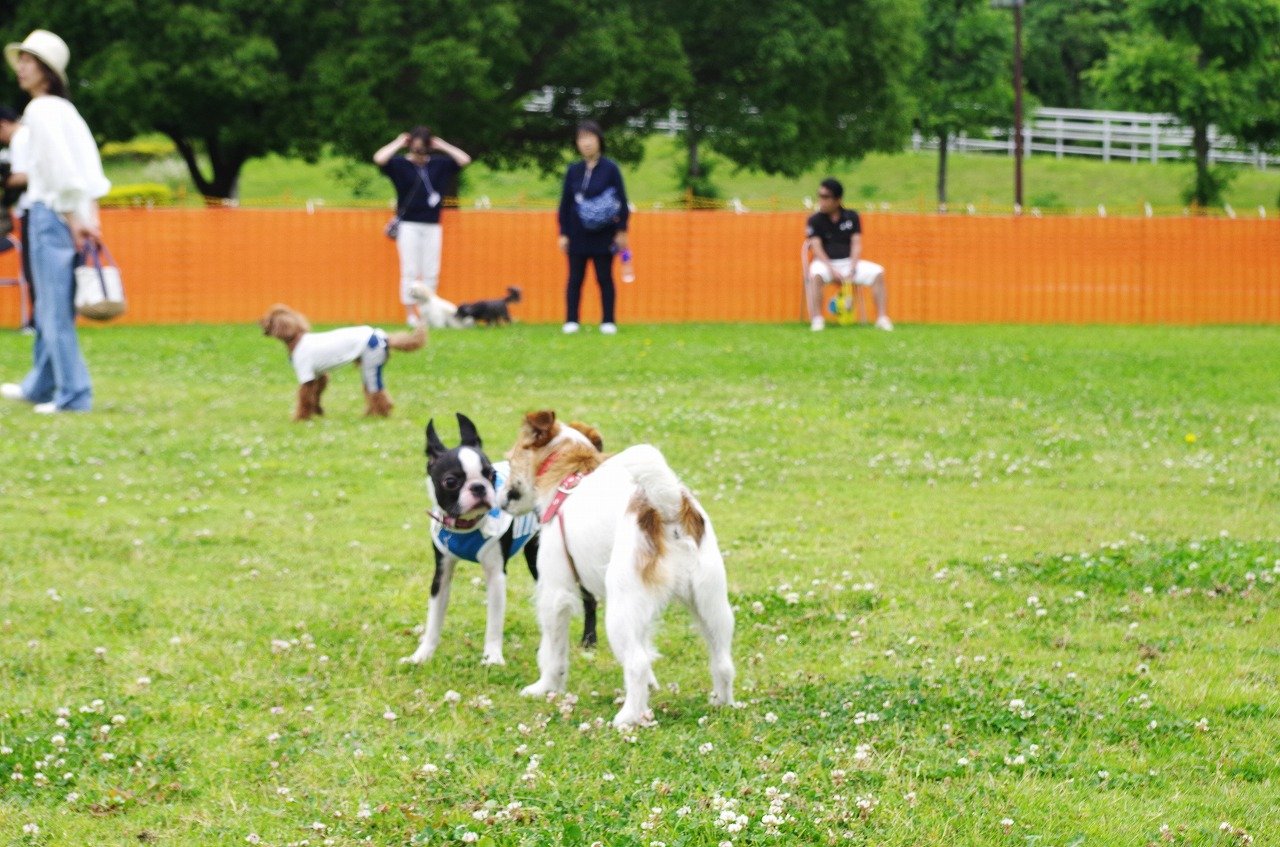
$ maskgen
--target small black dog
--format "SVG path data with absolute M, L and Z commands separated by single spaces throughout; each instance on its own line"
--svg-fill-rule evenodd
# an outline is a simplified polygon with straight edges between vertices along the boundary
M 510 324 L 512 320 L 509 310 L 509 304 L 521 302 L 521 291 L 519 287 L 512 286 L 507 289 L 507 297 L 500 299 L 484 300 L 461 304 L 457 308 L 456 317 L 460 319 L 470 319 L 490 325 Z

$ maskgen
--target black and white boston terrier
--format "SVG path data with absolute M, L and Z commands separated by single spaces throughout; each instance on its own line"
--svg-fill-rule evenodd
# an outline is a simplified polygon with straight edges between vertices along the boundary
M 534 580 L 538 575 L 537 566 L 539 521 L 533 514 L 517 518 L 498 508 L 496 492 L 507 475 L 507 462 L 491 463 L 483 451 L 481 439 L 472 420 L 458 412 L 460 445 L 447 449 L 436 432 L 433 418 L 426 426 L 427 486 L 433 504 L 431 530 L 435 563 L 425 629 L 416 651 L 401 661 L 418 665 L 430 659 L 438 649 L 452 580 L 458 561 L 477 562 L 482 566 L 487 585 L 487 619 L 482 664 L 504 664 L 503 645 L 507 562 L 522 551 Z M 597 643 L 595 598 L 583 591 L 585 621 L 582 645 L 589 648 Z

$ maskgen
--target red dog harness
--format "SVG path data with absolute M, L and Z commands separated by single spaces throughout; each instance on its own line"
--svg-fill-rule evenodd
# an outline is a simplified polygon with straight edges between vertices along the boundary
M 544 526 L 556 517 L 561 534 L 567 560 L 574 579 L 581 585 L 581 581 L 573 558 L 568 547 L 563 514 L 560 510 L 564 502 L 586 475 L 576 471 L 566 477 L 560 482 L 552 499 L 540 519 Z M 541 464 L 535 475 L 535 479 L 543 475 L 552 462 L 557 456 L 559 451 L 554 451 Z

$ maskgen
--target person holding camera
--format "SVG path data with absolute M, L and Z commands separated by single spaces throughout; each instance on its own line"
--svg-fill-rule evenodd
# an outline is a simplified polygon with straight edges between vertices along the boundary
M 408 132 L 402 133 L 375 153 L 372 160 L 394 185 L 397 196 L 397 213 L 392 225 L 400 262 L 400 297 L 406 311 L 406 322 L 413 328 L 423 321 L 413 289 L 420 284 L 434 297 L 438 287 L 442 245 L 441 213 L 444 205 L 444 194 L 457 174 L 472 161 L 468 154 L 433 134 L 428 126 L 418 126 Z M 397 155 L 398 151 L 407 148 L 407 154 Z

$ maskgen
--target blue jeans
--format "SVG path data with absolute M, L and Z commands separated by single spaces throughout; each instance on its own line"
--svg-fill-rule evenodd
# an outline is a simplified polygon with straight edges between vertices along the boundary
M 32 369 L 22 381 L 21 388 L 26 399 L 34 403 L 53 402 L 58 410 L 88 411 L 92 405 L 92 388 L 87 368 L 79 346 L 75 323 L 74 294 L 74 271 L 78 258 L 70 230 L 61 216 L 41 203 L 35 203 L 28 214 L 32 279 L 39 307 L 35 317 L 36 331 Z

